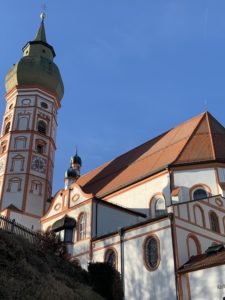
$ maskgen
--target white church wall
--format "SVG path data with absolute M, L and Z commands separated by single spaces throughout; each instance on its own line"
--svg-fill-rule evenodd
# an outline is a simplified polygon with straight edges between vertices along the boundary
M 221 234 L 225 234 L 225 225 L 224 221 L 225 215 L 225 199 L 219 196 L 215 197 L 212 197 L 208 199 L 204 199 L 196 201 L 192 201 L 178 205 L 175 205 L 174 208 L 175 215 L 179 218 L 185 220 L 190 223 L 198 225 L 203 228 L 207 228 L 207 229 L 211 230 L 210 220 L 209 216 L 211 212 L 215 212 L 217 214 L 219 221 L 219 225 Z
M 225 295 L 225 265 L 220 265 L 222 266 L 218 266 L 204 269 L 192 272 L 189 273 L 190 295 L 192 300 L 220 300 L 224 299 Z M 188 298 L 184 298 L 184 300 L 189 300 Z
M 205 229 L 195 225 L 176 218 L 176 230 L 177 242 L 178 252 L 179 266 L 183 265 L 189 259 L 188 250 L 188 238 L 191 234 L 191 236 L 197 237 L 198 240 L 200 244 L 201 249 L 201 253 L 205 252 L 209 246 L 211 246 L 213 242 L 222 243 L 224 243 L 224 238 L 225 236 L 220 234 L 215 233 L 210 230 Z M 194 254 L 195 253 L 190 253 L 190 255 Z
M 153 231 L 148 233 L 149 228 L 146 227 L 146 235 L 128 240 L 124 243 L 125 261 L 124 263 L 125 267 L 125 291 L 126 299 L 130 299 L 134 300 L 139 299 L 147 300 L 150 299 L 154 300 L 163 299 L 176 299 L 176 293 L 175 280 L 173 256 L 171 233 L 170 227 L 161 231 Z M 151 233 L 157 236 L 160 242 L 160 262 L 158 268 L 154 271 L 147 270 L 144 264 L 143 251 L 144 239 Z
M 162 299 L 176 299 L 176 292 L 173 255 L 170 221 L 168 218 L 155 223 L 150 223 L 138 226 L 125 231 L 123 238 L 124 263 L 123 261 L 125 275 L 124 279 L 125 289 L 125 299 L 134 300 L 138 299 L 147 300 L 151 299 L 155 300 Z M 95 242 L 94 241 L 93 259 L 95 262 L 100 261 L 100 262 L 104 261 L 104 256 L 107 249 L 113 248 L 117 253 L 117 267 L 120 272 L 121 266 L 120 238 L 118 234 L 115 235 L 104 238 Z M 144 256 L 144 244 L 146 237 L 151 236 L 152 235 L 156 236 L 159 240 L 160 250 L 160 262 L 158 267 L 155 271 L 150 271 L 145 267 Z
M 211 189 L 212 195 L 217 195 L 218 193 L 218 188 L 216 180 L 215 169 L 213 168 L 206 168 L 202 169 L 195 169 L 189 170 L 175 171 L 173 172 L 174 176 L 174 185 L 182 188 L 182 199 L 179 201 L 183 202 L 191 200 L 190 197 L 190 189 L 194 186 L 198 184 L 203 184 L 207 185 Z
M 110 207 L 101 203 L 96 204 L 96 203 L 95 202 L 93 209 L 94 210 L 96 215 L 96 206 L 97 204 L 97 232 L 92 232 L 96 235 L 101 235 L 106 234 L 119 229 L 121 227 L 128 226 L 145 220 L 145 218 L 142 218 L 125 211 L 121 210 L 117 208 Z
M 61 203 L 61 207 L 58 213 L 54 215 L 53 214 L 49 216 L 44 221 L 42 218 L 42 230 L 45 231 L 50 227 L 58 220 L 62 218 L 66 215 L 69 217 L 73 218 L 78 222 L 79 217 L 83 212 L 85 216 L 85 238 L 81 240 L 78 239 L 78 226 L 74 229 L 72 242 L 68 247 L 69 253 L 72 257 L 72 259 L 76 258 L 76 257 L 80 259 L 80 257 L 87 256 L 87 254 L 89 258 L 90 249 L 91 227 L 91 202 L 87 202 L 77 206 L 70 209 L 63 209 L 62 206 L 62 200 L 63 202 L 62 196 L 60 200 L 60 194 L 57 200 L 59 200 L 54 202 L 53 207 L 54 207 Z M 82 258 L 83 262 L 81 265 L 86 267 L 88 259 L 84 265 L 85 258 Z
M 122 191 L 118 194 L 112 195 L 114 196 L 107 197 L 107 201 L 123 206 L 127 207 L 146 214 L 149 215 L 149 211 L 150 201 L 154 195 L 160 193 L 164 195 L 167 205 L 170 205 L 171 198 L 170 197 L 170 182 L 168 173 L 165 173 L 155 178 L 149 179 L 149 181 L 145 181 L 129 189 Z
M 221 182 L 225 182 L 225 168 L 218 168 L 219 181 Z
M 44 202 L 43 193 L 45 193 L 45 181 L 40 181 L 40 179 L 35 177 L 30 176 L 28 183 L 28 192 L 27 190 L 28 196 L 26 200 L 26 211 L 29 213 L 31 213 L 39 215 L 40 217 L 43 215 L 44 207 Z
M 23 191 L 25 182 L 24 178 L 26 177 L 24 175 L 20 175 L 19 177 L 11 175 L 12 176 L 7 176 L 6 174 L 5 179 L 6 184 L 4 185 L 3 198 L 2 205 L 2 209 L 10 205 L 11 204 L 15 206 L 20 209 L 22 209 L 23 197 Z M 14 177 L 18 178 L 14 181 L 12 181 L 16 178 Z M 19 179 L 19 181 L 16 180 Z
M 14 212 L 15 211 L 10 211 L 10 219 L 15 219 L 16 222 L 23 225 L 24 226 L 30 229 L 35 230 L 40 230 L 41 228 L 40 219 L 36 218 L 20 213 Z

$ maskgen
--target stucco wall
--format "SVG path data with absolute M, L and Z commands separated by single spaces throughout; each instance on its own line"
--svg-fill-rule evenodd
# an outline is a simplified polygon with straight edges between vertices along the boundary
M 221 265 L 223 266 L 219 266 L 201 270 L 189 273 L 190 290 L 191 298 L 193 300 L 222 300 L 225 295 L 225 265 Z M 188 299 L 184 298 L 184 300 Z
M 156 300 L 160 299 L 165 300 L 171 300 L 176 299 L 176 292 L 174 270 L 174 265 L 172 245 L 171 230 L 169 218 L 158 222 L 138 226 L 125 232 L 124 237 L 124 242 L 123 246 L 124 252 L 124 269 L 125 275 L 124 279 L 125 293 L 125 300 L 147 300 L 151 299 Z M 144 258 L 144 240 L 153 233 L 160 241 L 160 262 L 158 267 L 155 271 L 150 271 L 145 267 Z M 95 242 L 94 253 L 94 261 L 103 261 L 105 251 L 109 248 L 113 247 L 117 251 L 118 269 L 120 272 L 120 240 L 118 235 L 106 239 Z

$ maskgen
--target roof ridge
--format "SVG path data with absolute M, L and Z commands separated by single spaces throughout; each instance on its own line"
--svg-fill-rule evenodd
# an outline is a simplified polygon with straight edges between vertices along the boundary
M 177 156 L 176 158 L 171 164 L 175 163 L 180 157 L 183 153 L 186 148 L 189 144 L 189 143 L 193 137 L 195 133 L 198 129 L 200 125 L 207 113 L 208 112 L 205 112 L 201 114 L 198 116 L 202 115 L 195 128 L 194 128 L 192 133 L 187 140 L 187 141 L 183 147 L 183 148 Z
M 179 127 L 184 125 L 189 122 L 202 115 L 202 117 L 207 113 L 205 112 L 202 113 L 187 120 L 181 123 L 158 135 L 137 146 L 127 151 L 108 161 L 107 161 L 99 166 L 82 175 L 81 178 L 83 178 L 94 171 L 107 165 L 117 159 L 126 155 L 136 149 L 143 146 L 144 145 L 157 139 L 164 136 L 171 131 L 179 126 Z M 142 159 L 137 159 L 129 165 L 141 160 L 145 158 L 142 158 Z M 163 148 L 161 149 L 164 150 L 169 147 L 167 146 Z M 120 168 L 116 171 L 120 170 L 123 168 Z M 144 157 L 146 158 L 147 157 L 151 155 L 149 155 Z M 112 172 L 112 174 L 116 172 L 117 171 L 114 172 Z M 157 152 L 156 150 L 154 153 Z
M 212 147 L 213 158 L 216 159 L 214 144 L 212 134 L 211 127 L 209 121 L 209 114 L 207 111 L 206 116 L 207 124 L 209 132 L 210 139 L 211 149 Z

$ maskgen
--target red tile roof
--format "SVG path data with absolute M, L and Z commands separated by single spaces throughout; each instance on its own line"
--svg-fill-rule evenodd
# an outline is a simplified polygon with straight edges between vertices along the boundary
M 225 250 L 222 250 L 212 255 L 202 254 L 194 256 L 191 257 L 178 271 L 178 273 L 185 273 L 195 271 L 202 269 L 208 268 L 219 265 L 225 264 Z
M 197 162 L 220 161 L 225 161 L 225 129 L 210 113 L 205 112 L 157 137 L 141 145 L 88 173 L 79 178 L 77 182 L 86 193 L 92 193 L 100 197 L 111 193 L 160 171 L 169 167 L 181 164 L 188 164 Z

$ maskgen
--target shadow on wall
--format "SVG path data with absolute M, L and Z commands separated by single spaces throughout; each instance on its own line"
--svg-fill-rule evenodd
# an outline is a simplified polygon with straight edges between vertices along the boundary
M 191 299 L 194 300 L 222 300 L 225 295 L 225 287 L 224 289 L 225 281 L 225 267 L 224 265 L 222 266 L 217 266 L 215 270 L 215 268 L 206 269 L 199 271 L 198 274 L 196 272 L 192 272 L 193 276 L 193 279 L 190 279 L 190 283 Z M 189 278 L 190 278 L 191 274 L 190 272 L 189 274 Z M 214 269 L 213 273 L 210 272 Z
M 169 255 L 170 251 L 168 251 L 168 245 L 171 244 L 171 237 L 169 233 L 163 232 L 160 236 L 160 252 L 161 260 L 158 268 L 154 271 L 148 271 L 144 265 L 143 248 L 144 237 L 143 239 L 138 239 L 138 244 L 129 247 L 129 251 L 125 251 L 125 272 L 126 276 L 125 283 L 125 291 L 126 299 L 133 300 L 159 300 L 157 299 L 166 300 L 176 300 L 176 294 L 174 270 L 173 256 L 171 251 L 171 256 Z

